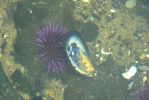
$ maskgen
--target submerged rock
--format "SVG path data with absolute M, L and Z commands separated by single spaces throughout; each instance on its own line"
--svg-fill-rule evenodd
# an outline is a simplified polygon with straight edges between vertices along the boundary
M 125 7 L 128 8 L 132 8 L 136 6 L 136 0 L 127 0 L 125 4 Z
M 0 100 L 10 100 L 11 97 L 11 100 L 23 100 L 23 98 L 17 93 L 19 92 L 16 92 L 14 88 L 13 88 L 11 83 L 10 82 L 3 69 L 1 63 L 0 64 Z
M 45 83 L 45 87 L 42 92 L 43 96 L 43 98 L 45 98 L 47 100 L 54 100 L 52 99 L 57 100 L 63 100 L 64 96 L 64 91 L 67 86 L 67 85 L 62 84 L 60 80 L 56 80 L 54 79 L 50 81 L 47 80 Z

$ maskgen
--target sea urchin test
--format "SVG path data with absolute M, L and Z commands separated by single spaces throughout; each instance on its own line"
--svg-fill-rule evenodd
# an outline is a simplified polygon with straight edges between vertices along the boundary
M 70 63 L 74 68 L 74 69 L 80 73 L 89 77 L 92 77 L 96 75 L 95 70 L 94 72 L 94 67 L 91 61 L 89 53 L 87 46 L 84 41 L 80 33 L 76 31 L 70 31 L 66 28 L 57 25 L 51 24 L 49 25 L 45 25 L 39 29 L 35 38 L 34 41 L 37 46 L 39 50 L 39 56 L 41 60 L 47 71 L 48 72 L 56 73 L 60 73 L 64 71 L 65 68 L 69 66 Z

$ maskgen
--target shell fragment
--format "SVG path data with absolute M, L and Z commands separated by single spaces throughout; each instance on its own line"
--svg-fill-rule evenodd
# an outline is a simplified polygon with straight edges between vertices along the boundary
M 137 70 L 136 66 L 131 66 L 129 70 L 126 72 L 122 73 L 123 78 L 127 79 L 128 81 L 130 79 L 136 74 Z

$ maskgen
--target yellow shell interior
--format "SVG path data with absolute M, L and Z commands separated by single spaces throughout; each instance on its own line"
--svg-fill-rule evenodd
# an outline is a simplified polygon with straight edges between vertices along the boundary
M 82 73 L 84 72 L 84 74 L 92 74 L 93 71 L 94 73 L 94 67 L 91 62 L 90 59 L 88 59 L 86 55 L 81 51 L 80 52 L 78 58 L 78 62 L 80 66 L 79 67 Z

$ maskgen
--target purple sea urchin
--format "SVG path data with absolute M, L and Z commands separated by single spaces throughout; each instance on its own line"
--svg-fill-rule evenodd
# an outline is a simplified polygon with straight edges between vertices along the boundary
M 138 91 L 138 92 L 133 99 L 134 100 L 149 100 L 149 86 L 147 86 L 142 89 Z
M 66 65 L 65 53 L 64 52 L 62 45 L 62 41 L 64 34 L 66 34 L 68 31 L 68 29 L 57 25 L 51 24 L 49 25 L 45 25 L 38 30 L 40 31 L 38 31 L 36 36 L 34 40 L 35 43 L 39 49 L 39 56 L 41 60 L 41 61 L 45 66 L 48 72 L 50 71 L 54 73 L 59 73 L 63 72 Z

